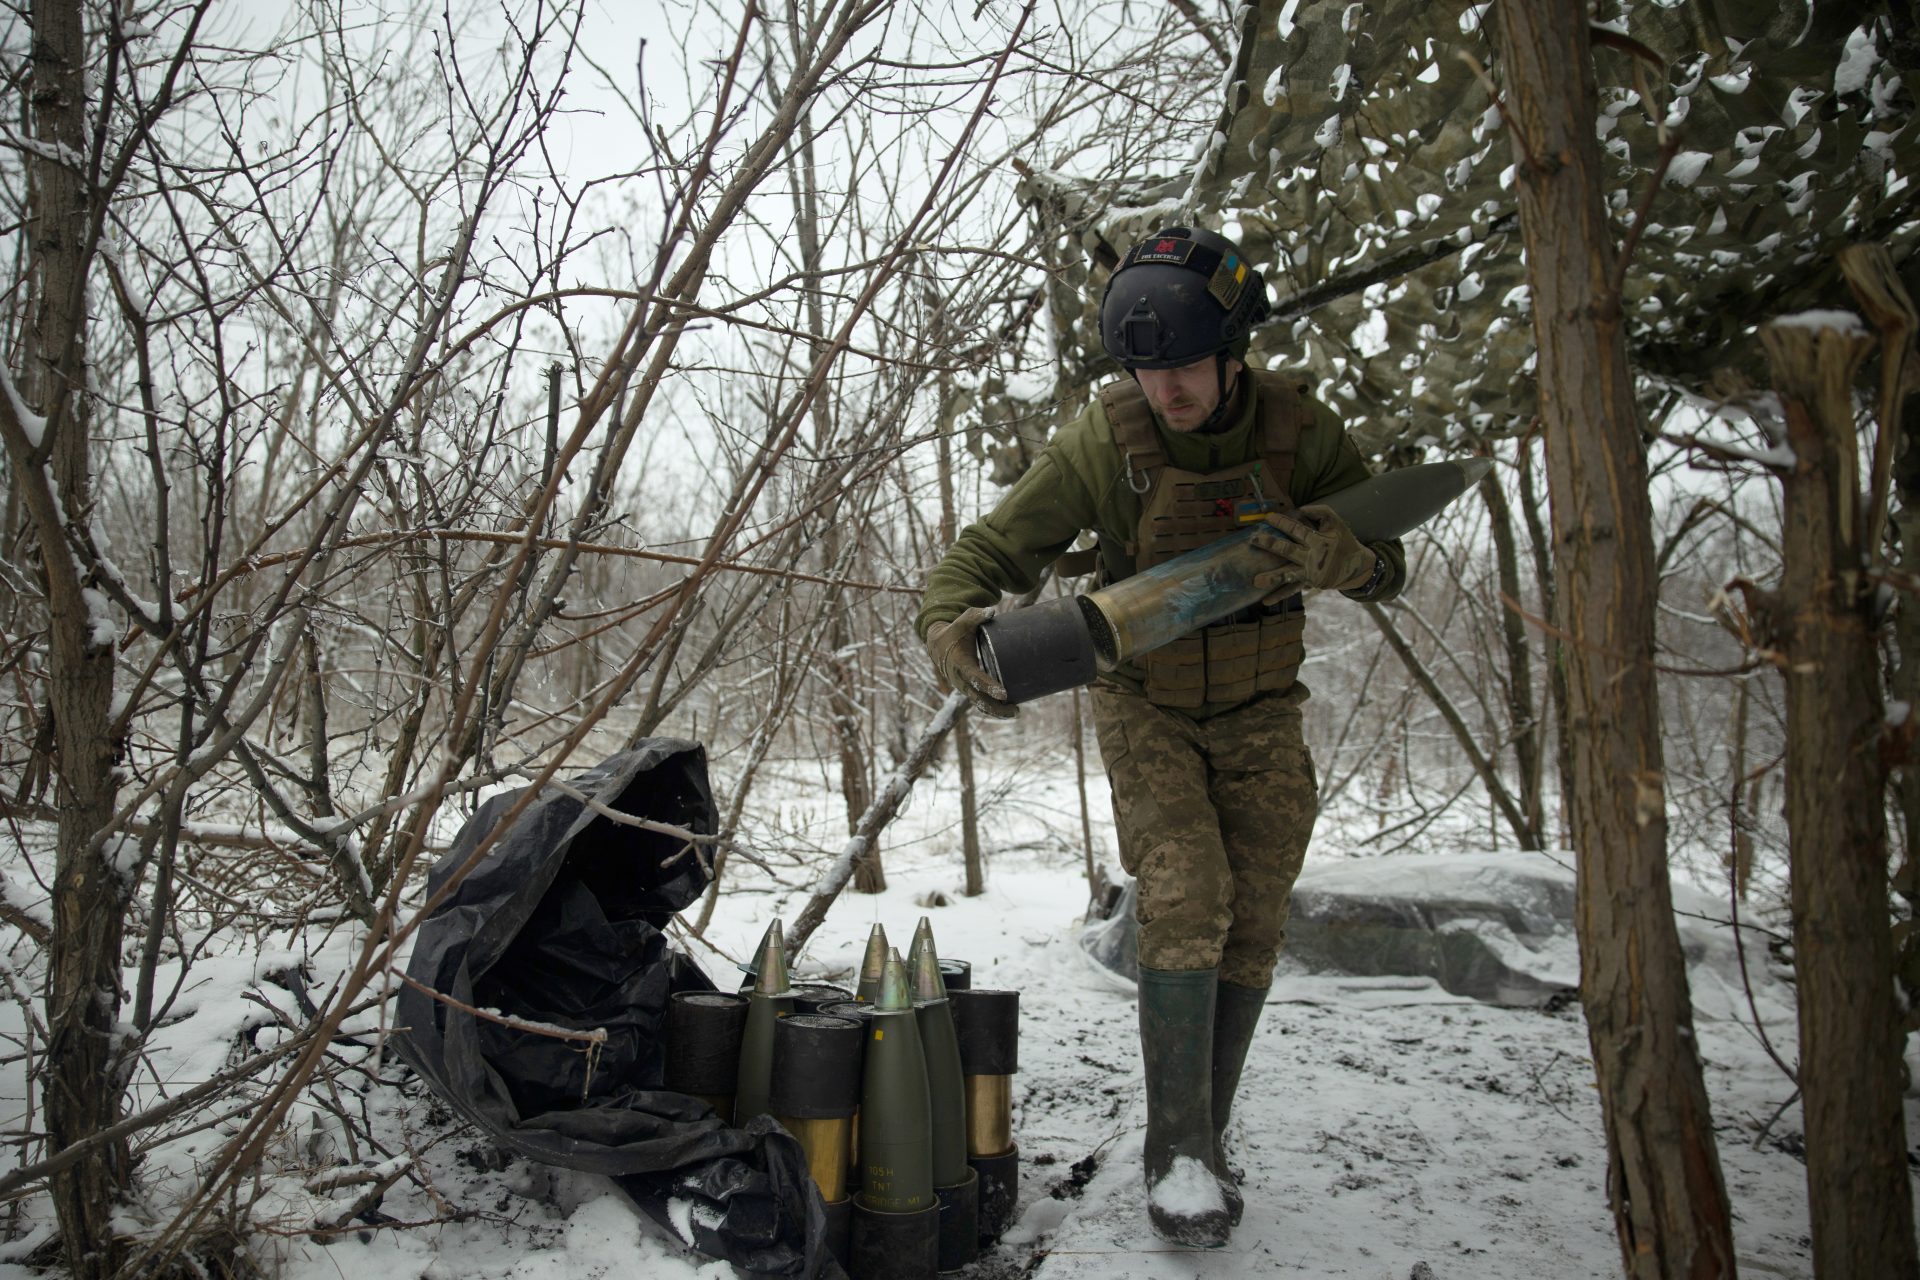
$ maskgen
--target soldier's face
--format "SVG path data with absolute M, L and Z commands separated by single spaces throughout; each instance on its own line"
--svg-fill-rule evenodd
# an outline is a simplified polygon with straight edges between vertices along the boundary
M 1208 356 L 1187 365 L 1169 369 L 1141 369 L 1136 371 L 1138 382 L 1160 422 L 1169 430 L 1181 433 L 1191 432 L 1208 419 L 1220 402 L 1222 394 L 1220 380 L 1216 374 L 1214 357 Z M 1230 357 L 1225 362 L 1225 395 L 1232 396 L 1243 363 Z

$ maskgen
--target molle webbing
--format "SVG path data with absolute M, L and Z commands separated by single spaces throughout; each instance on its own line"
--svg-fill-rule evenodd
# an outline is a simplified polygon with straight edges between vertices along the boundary
M 1139 527 L 1125 549 L 1135 573 L 1212 542 L 1239 527 L 1236 503 L 1261 498 L 1283 511 L 1294 508 L 1288 489 L 1306 408 L 1294 389 L 1272 374 L 1248 372 L 1256 392 L 1261 451 L 1258 460 L 1206 473 L 1182 471 L 1167 464 L 1144 393 L 1130 379 L 1109 384 L 1099 391 L 1114 437 L 1126 460 L 1126 482 L 1143 496 Z M 1160 705 L 1183 708 L 1245 700 L 1256 693 L 1284 689 L 1294 683 L 1303 654 L 1304 614 L 1297 596 L 1275 611 L 1257 610 L 1218 622 L 1141 657 L 1148 699 Z
M 1306 408 L 1297 389 L 1276 374 L 1248 369 L 1242 374 L 1257 395 L 1257 428 L 1261 434 L 1261 466 L 1258 478 L 1259 495 L 1291 510 L 1289 491 L 1299 437 L 1305 424 Z M 1143 510 L 1151 502 L 1167 462 L 1145 394 L 1132 378 L 1113 381 L 1099 388 L 1099 398 L 1124 461 L 1124 482 L 1143 497 Z M 1203 496 L 1193 495 L 1167 517 L 1177 523 L 1203 513 L 1194 504 L 1210 507 L 1225 494 L 1209 491 Z M 1139 560 L 1146 541 L 1144 523 L 1141 533 L 1124 548 L 1136 571 L 1158 562 Z M 1208 538 L 1179 548 L 1184 551 L 1212 539 Z M 1195 531 L 1168 526 L 1169 534 Z M 1229 529 L 1219 528 L 1211 535 L 1216 538 Z

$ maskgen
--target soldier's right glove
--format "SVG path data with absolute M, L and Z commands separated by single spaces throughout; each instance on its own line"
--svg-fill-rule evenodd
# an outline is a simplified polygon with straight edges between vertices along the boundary
M 978 631 L 981 625 L 994 616 L 995 609 L 974 607 L 965 611 L 950 622 L 934 624 L 927 633 L 926 644 L 929 657 L 943 688 L 962 692 L 976 710 L 994 719 L 1011 719 L 1018 715 L 1018 707 L 1007 701 L 1004 687 L 992 680 L 980 665 L 977 656 Z
M 1375 568 L 1376 552 L 1359 542 L 1344 520 L 1325 505 L 1310 505 L 1289 514 L 1273 513 L 1264 517 L 1268 527 L 1257 529 L 1251 544 L 1273 555 L 1302 586 L 1324 589 L 1355 589 L 1369 581 Z

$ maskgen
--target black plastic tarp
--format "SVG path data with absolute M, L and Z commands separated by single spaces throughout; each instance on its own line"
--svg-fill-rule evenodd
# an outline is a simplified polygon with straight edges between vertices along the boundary
M 661 1089 L 667 1000 L 676 991 L 714 986 L 662 933 L 671 915 L 696 900 L 709 881 L 703 862 L 677 837 L 615 822 L 594 806 L 710 835 L 716 819 L 702 746 L 689 741 L 654 738 L 537 797 L 497 839 L 418 934 L 408 976 L 460 1004 L 568 1029 L 606 1028 L 609 1038 L 590 1063 L 580 1044 L 503 1026 L 405 986 L 398 995 L 398 1049 L 444 1099 L 501 1145 L 539 1162 L 611 1176 L 645 1213 L 674 1233 L 676 1216 L 698 1248 L 753 1273 L 811 1278 L 843 1275 L 825 1247 L 823 1211 L 799 1144 L 766 1116 L 739 1130 L 721 1123 L 700 1100 Z M 518 791 L 486 800 L 429 877 L 430 891 L 439 891 L 522 796 Z

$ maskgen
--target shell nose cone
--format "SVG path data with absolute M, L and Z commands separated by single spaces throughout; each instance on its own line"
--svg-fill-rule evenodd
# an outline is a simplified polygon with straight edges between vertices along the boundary
M 912 987 L 912 996 L 916 1003 L 921 1003 L 945 999 L 947 995 L 940 969 L 940 963 L 930 930 L 922 936 L 916 936 L 908 961 L 909 976 Z
M 769 927 L 765 941 L 764 950 L 754 988 L 756 994 L 774 996 L 786 994 L 790 987 L 781 922 L 776 918 Z
M 1471 487 L 1485 477 L 1492 468 L 1494 461 L 1490 458 L 1471 458 L 1457 461 L 1464 477 L 1465 487 Z
M 861 966 L 855 999 L 870 1003 L 876 999 L 883 979 L 889 948 L 883 927 L 877 921 L 872 927 Z
M 891 950 L 888 957 L 884 975 L 878 996 L 874 1003 L 878 1012 L 893 1012 L 911 1010 L 913 1006 L 910 980 L 907 968 L 897 950 Z

